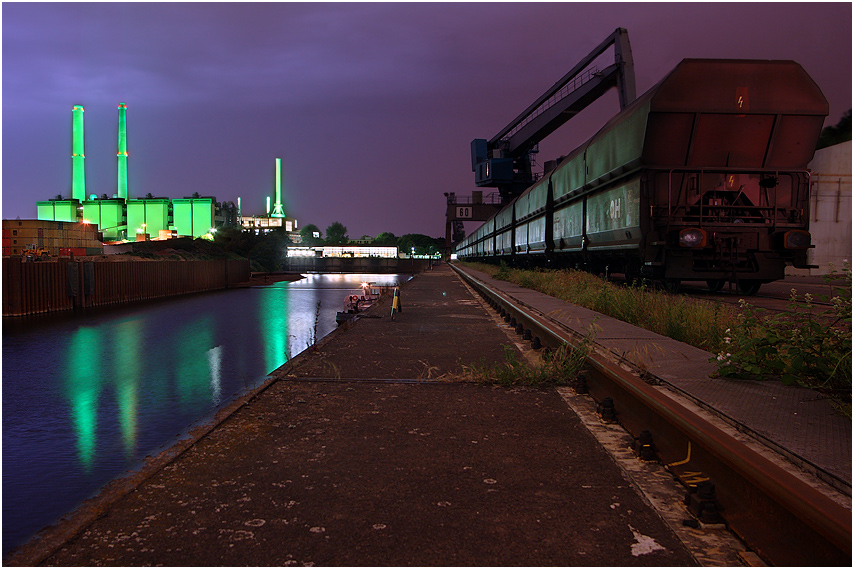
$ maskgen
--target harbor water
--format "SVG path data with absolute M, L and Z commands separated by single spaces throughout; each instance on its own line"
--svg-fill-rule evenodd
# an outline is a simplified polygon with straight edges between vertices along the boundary
M 358 293 L 362 282 L 389 285 L 400 284 L 407 276 L 391 275 L 323 274 L 271 285 L 214 292 L 80 314 L 30 318 L 4 319 L 2 360 L 3 450 L 3 556 L 98 492 L 105 483 L 139 467 L 146 455 L 153 455 L 180 439 L 191 427 L 211 419 L 216 411 L 243 393 L 261 384 L 268 374 L 336 328 L 335 313 L 343 308 L 345 295 Z

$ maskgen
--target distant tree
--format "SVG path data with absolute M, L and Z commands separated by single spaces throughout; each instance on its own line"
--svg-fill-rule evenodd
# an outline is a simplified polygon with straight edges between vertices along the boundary
M 300 235 L 302 240 L 302 244 L 307 245 L 319 245 L 323 243 L 322 235 L 319 228 L 313 224 L 307 224 L 300 231 Z
M 286 253 L 286 248 L 294 243 L 290 240 L 289 232 L 283 227 L 277 227 L 263 236 L 263 238 L 271 243 L 276 248 Z
M 244 231 L 241 227 L 231 226 L 222 226 L 214 235 L 214 244 L 226 252 L 249 258 L 251 262 L 252 270 L 259 271 L 282 271 L 287 246 L 292 244 L 287 232 L 282 227 L 269 232 L 257 235 L 252 231 Z
M 327 227 L 326 232 L 326 243 L 332 245 L 340 245 L 347 244 L 349 240 L 346 226 L 336 221 Z
M 431 255 L 441 251 L 444 243 L 444 238 L 432 238 L 426 235 L 420 234 L 407 234 L 402 236 L 398 240 L 398 246 L 400 251 L 404 253 L 411 254 L 414 248 L 415 255 Z
M 817 147 L 819 149 L 835 145 L 852 139 L 852 126 L 851 122 L 852 116 L 852 112 L 850 108 L 841 118 L 839 122 L 835 125 L 826 127 L 822 130 Z
M 251 232 L 243 231 L 241 227 L 235 226 L 222 226 L 214 235 L 214 242 L 221 245 L 224 250 L 235 253 L 242 256 L 247 256 L 250 250 L 254 247 L 256 236 Z
M 277 245 L 274 239 L 267 235 L 257 241 L 250 252 L 252 270 L 258 270 L 270 272 L 275 272 L 283 270 L 283 266 L 284 260 L 287 254 L 284 248 Z
M 392 233 L 388 232 L 382 232 L 375 237 L 373 241 L 374 245 L 381 246 L 392 246 L 397 245 L 398 238 Z

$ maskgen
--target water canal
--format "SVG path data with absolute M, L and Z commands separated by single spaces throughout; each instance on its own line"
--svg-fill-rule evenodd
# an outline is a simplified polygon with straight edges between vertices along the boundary
M 4 319 L 2 362 L 3 555 L 26 541 L 40 529 L 55 522 L 112 479 L 140 466 L 142 460 L 175 442 L 194 425 L 208 418 L 238 395 L 262 383 L 267 374 L 336 328 L 335 313 L 343 308 L 345 294 L 356 293 L 364 280 L 380 285 L 399 283 L 409 277 L 394 275 L 325 275 L 310 275 L 298 281 L 195 295 L 127 307 L 45 318 Z

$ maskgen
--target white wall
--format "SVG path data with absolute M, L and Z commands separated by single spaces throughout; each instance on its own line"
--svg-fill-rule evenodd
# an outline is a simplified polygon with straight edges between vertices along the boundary
M 816 151 L 814 158 L 808 166 L 812 173 L 811 182 L 810 231 L 815 248 L 808 252 L 809 263 L 820 267 L 809 271 L 787 268 L 787 274 L 808 275 L 823 275 L 842 268 L 844 261 L 852 262 L 852 142 L 848 141 Z

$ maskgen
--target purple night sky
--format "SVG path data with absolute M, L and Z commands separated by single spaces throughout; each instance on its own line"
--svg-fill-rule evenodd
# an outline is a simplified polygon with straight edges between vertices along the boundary
M 619 26 L 629 30 L 639 95 L 656 83 L 683 58 L 793 59 L 801 64 L 822 89 L 831 104 L 827 125 L 835 124 L 851 106 L 852 5 L 847 3 L 656 3 L 616 3 L 338 4 L 2 3 L 3 134 L 2 217 L 36 218 L 35 201 L 71 195 L 71 107 L 81 103 L 85 108 L 87 194 L 116 193 L 117 103 L 128 103 L 129 196 L 185 197 L 195 192 L 229 202 L 241 197 L 243 214 L 263 214 L 266 196 L 274 194 L 274 158 L 282 157 L 285 213 L 324 229 L 335 220 L 347 225 L 351 239 L 386 231 L 444 236 L 445 191 L 466 195 L 475 189 L 468 146 L 473 138 L 491 138 Z M 540 145 L 539 163 L 566 153 L 592 135 L 619 108 L 613 91 Z

